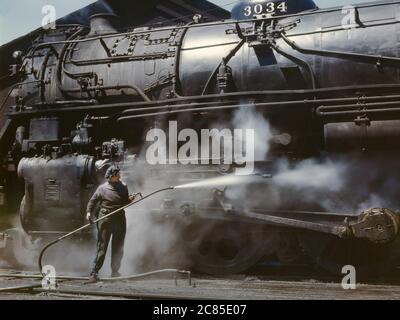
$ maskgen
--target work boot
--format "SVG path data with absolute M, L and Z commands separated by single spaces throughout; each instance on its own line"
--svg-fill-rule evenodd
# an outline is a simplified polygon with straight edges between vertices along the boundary
M 117 271 L 113 271 L 111 275 L 112 278 L 117 278 L 121 277 L 121 274 Z
M 100 280 L 97 274 L 92 274 L 89 278 L 89 280 L 84 284 L 93 284 L 99 282 Z

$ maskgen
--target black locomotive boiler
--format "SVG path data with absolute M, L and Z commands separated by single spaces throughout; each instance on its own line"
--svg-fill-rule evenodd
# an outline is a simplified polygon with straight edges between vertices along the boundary
M 305 159 L 319 159 L 333 155 L 351 155 L 360 165 L 372 161 L 374 169 L 398 178 L 395 167 L 387 168 L 396 162 L 400 145 L 400 107 L 399 0 L 368 3 L 344 8 L 318 9 L 312 1 L 304 1 L 304 6 L 298 6 L 299 1 L 240 2 L 233 10 L 233 19 L 206 22 L 201 15 L 195 15 L 190 23 L 160 27 L 144 26 L 120 29 L 118 16 L 107 14 L 92 15 L 89 25 L 60 25 L 56 29 L 42 30 L 28 51 L 14 51 L 13 76 L 19 79 L 4 92 L 2 106 L 0 193 L 2 220 L 18 209 L 23 232 L 35 240 L 70 231 L 84 224 L 85 206 L 90 195 L 101 180 L 102 173 L 112 163 L 117 163 L 128 173 L 135 170 L 145 143 L 145 134 L 151 128 L 165 128 L 169 121 L 177 121 L 180 129 L 188 127 L 199 130 L 219 121 L 226 123 L 240 108 L 250 108 L 267 119 L 273 129 L 268 156 L 255 162 L 258 176 L 274 175 L 274 165 L 284 157 L 293 165 Z M 300 252 L 312 258 L 322 267 L 339 273 L 344 265 L 353 264 L 361 274 L 380 273 L 396 265 L 400 254 L 398 233 L 399 221 L 398 208 L 373 208 L 359 212 L 332 213 L 310 203 L 293 204 L 291 191 L 277 208 L 270 204 L 272 184 L 249 186 L 258 190 L 251 195 L 259 198 L 254 207 L 236 203 L 226 195 L 227 189 L 210 190 L 204 199 L 194 199 L 194 193 L 182 196 L 178 190 L 154 205 L 156 214 L 181 222 L 181 241 L 186 243 L 194 267 L 201 271 L 215 274 L 240 272 L 253 265 L 268 253 L 276 256 L 283 263 L 296 260 Z M 209 164 L 181 167 L 170 165 L 149 166 L 148 173 L 142 175 L 144 183 L 154 178 L 154 185 L 176 185 L 186 181 L 196 181 L 230 174 L 238 164 L 213 164 L 210 158 Z M 0 237 L 0 247 L 11 248 L 18 242 L 16 233 L 5 230 Z M 396 200 L 395 190 L 390 190 L 391 196 Z

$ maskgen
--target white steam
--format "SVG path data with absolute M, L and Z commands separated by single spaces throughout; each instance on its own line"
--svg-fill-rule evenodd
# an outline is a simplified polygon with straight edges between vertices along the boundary
M 246 176 L 228 175 L 225 176 L 209 179 L 199 181 L 191 183 L 180 185 L 175 187 L 175 189 L 179 189 L 202 188 L 208 188 L 223 187 L 239 185 L 243 186 L 250 183 L 254 183 L 262 179 L 254 175 L 250 176 Z
M 269 142 L 272 137 L 271 129 L 269 123 L 262 114 L 258 113 L 255 108 L 241 108 L 235 112 L 232 123 L 235 129 L 250 129 L 254 130 L 254 152 L 255 150 L 254 159 L 257 161 L 261 161 L 266 159 L 270 146 Z
M 279 167 L 278 173 L 274 175 L 273 180 L 278 186 L 293 187 L 301 189 L 308 188 L 314 188 L 323 189 L 326 191 L 339 191 L 344 187 L 347 167 L 344 163 L 338 162 L 336 163 L 332 161 L 328 160 L 323 163 L 319 163 L 313 159 L 308 159 L 296 164 L 294 168 L 290 168 L 287 160 L 281 160 Z

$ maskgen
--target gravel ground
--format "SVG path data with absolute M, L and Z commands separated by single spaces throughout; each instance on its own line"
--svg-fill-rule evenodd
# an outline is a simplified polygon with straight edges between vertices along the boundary
M 261 279 L 256 276 L 238 276 L 226 278 L 219 278 L 194 276 L 191 286 L 186 278 L 180 278 L 175 281 L 173 277 L 162 277 L 131 281 L 103 282 L 85 285 L 83 281 L 64 281 L 59 283 L 57 290 L 44 291 L 40 286 L 41 281 L 25 279 L 21 280 L 10 278 L 0 278 L 0 300 L 7 300 L 11 299 L 22 300 L 26 299 L 41 300 L 78 299 L 147 299 L 161 297 L 165 297 L 173 299 L 226 299 L 233 300 L 237 299 L 250 300 L 303 299 L 313 299 L 317 300 L 326 299 L 330 300 L 335 299 L 400 299 L 400 285 L 364 284 L 358 284 L 355 290 L 344 290 L 340 283 L 330 282 L 322 282 L 318 280 L 311 279 L 299 281 L 282 281 Z M 7 293 L 1 292 L 1 288 L 25 286 L 40 285 L 29 292 Z

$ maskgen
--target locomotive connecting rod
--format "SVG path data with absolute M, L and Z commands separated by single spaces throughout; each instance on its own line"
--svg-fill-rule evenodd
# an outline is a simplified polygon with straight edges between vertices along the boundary
M 119 213 L 123 210 L 149 198 L 157 194 L 168 190 L 172 190 L 176 187 L 172 186 L 171 186 L 161 189 L 157 190 L 147 195 L 136 201 L 130 203 L 104 216 L 77 229 L 66 234 L 47 244 L 41 251 L 38 260 L 39 272 L 44 276 L 46 275 L 42 273 L 43 267 L 42 262 L 44 254 L 48 248 L 49 248 L 59 242 L 87 228 L 88 228 L 94 224 L 110 217 Z

